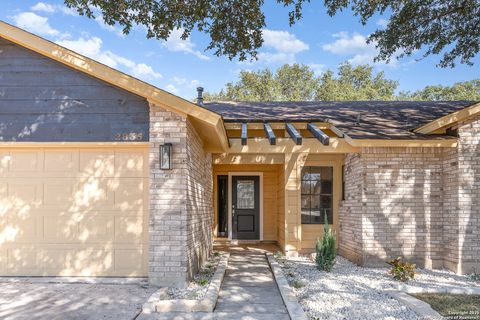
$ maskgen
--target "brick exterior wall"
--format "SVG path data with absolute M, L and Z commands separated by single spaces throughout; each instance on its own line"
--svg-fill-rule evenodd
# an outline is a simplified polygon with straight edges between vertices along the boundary
M 364 172 L 362 160 L 359 154 L 348 154 L 345 159 L 344 171 L 345 189 L 345 198 L 342 202 L 339 211 L 339 240 L 338 249 L 340 255 L 358 264 L 363 264 L 362 224 L 363 202 L 363 184 Z
M 203 150 L 202 142 L 191 123 L 187 121 L 187 153 L 188 157 L 187 186 L 187 265 L 188 278 L 190 278 L 197 272 L 199 267 L 208 257 L 212 253 L 213 245 L 213 182 L 212 155 Z
M 155 105 L 150 105 L 150 207 L 149 230 L 149 280 L 152 285 L 184 287 L 198 267 L 208 255 L 211 249 L 211 228 L 208 224 L 212 219 L 211 187 L 212 183 L 211 166 L 211 156 L 203 151 L 201 141 L 186 117 L 173 113 Z M 160 170 L 159 165 L 159 146 L 165 143 L 173 143 L 173 170 Z
M 480 116 L 470 120 L 459 123 L 457 127 L 459 140 L 458 148 L 445 150 L 443 161 L 444 181 L 443 208 L 444 230 L 444 266 L 458 273 L 480 272 Z
M 444 267 L 459 273 L 479 272 L 480 266 L 480 117 L 458 125 L 459 143 L 458 148 L 364 148 L 360 154 L 350 154 L 346 156 L 345 165 L 346 196 L 340 207 L 339 252 L 342 256 L 360 264 L 373 266 L 384 265 L 384 260 L 400 256 L 428 268 L 440 268 Z

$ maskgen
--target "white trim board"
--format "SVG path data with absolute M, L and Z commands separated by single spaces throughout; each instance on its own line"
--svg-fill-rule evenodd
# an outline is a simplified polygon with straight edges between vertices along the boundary
M 228 175 L 227 191 L 228 195 L 228 239 L 232 241 L 232 176 L 259 176 L 259 186 L 260 218 L 259 216 L 260 224 L 260 241 L 263 241 L 263 236 L 264 238 L 263 231 L 263 172 L 229 172 Z

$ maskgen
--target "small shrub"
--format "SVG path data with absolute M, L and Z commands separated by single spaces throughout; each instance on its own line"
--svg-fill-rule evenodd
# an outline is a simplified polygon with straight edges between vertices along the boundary
M 332 268 L 335 262 L 336 254 L 336 236 L 334 231 L 329 226 L 326 213 L 325 212 L 325 216 L 324 233 L 322 239 L 318 239 L 316 245 L 316 254 L 315 261 L 318 269 L 329 272 Z
M 296 280 L 292 282 L 292 285 L 295 289 L 299 289 L 305 286 L 305 284 L 303 282 Z
M 196 281 L 198 285 L 203 286 L 207 285 L 209 282 L 209 280 L 204 278 L 201 278 Z
M 284 254 L 280 251 L 276 251 L 274 254 L 274 258 L 277 260 L 281 260 L 285 259 L 285 258 Z
M 480 282 L 480 273 L 473 273 L 469 275 L 469 276 L 471 280 L 476 282 Z
M 220 257 L 221 253 L 220 255 L 220 252 L 214 252 L 213 255 L 215 258 Z
M 391 271 L 390 269 L 389 274 L 393 275 L 393 279 L 404 282 L 408 281 L 409 279 L 413 279 L 416 273 L 415 274 L 416 265 L 412 263 L 406 262 L 401 261 L 401 257 L 398 257 L 387 262 L 391 267 L 392 265 Z

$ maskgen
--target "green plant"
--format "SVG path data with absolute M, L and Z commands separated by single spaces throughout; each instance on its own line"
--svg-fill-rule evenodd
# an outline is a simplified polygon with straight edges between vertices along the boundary
M 277 260 L 281 260 L 285 258 L 284 254 L 280 251 L 276 251 L 274 254 L 274 258 Z
M 207 285 L 209 282 L 209 280 L 204 278 L 199 278 L 201 279 L 197 279 L 197 281 L 196 281 L 198 285 L 203 286 Z
M 393 278 L 400 281 L 405 282 L 409 280 L 409 279 L 413 279 L 416 273 L 415 271 L 416 267 L 416 265 L 412 263 L 402 261 L 400 257 L 398 257 L 387 262 L 391 267 L 392 265 L 391 271 L 390 269 L 389 274 L 393 275 Z
M 221 253 L 219 252 L 214 252 L 213 255 L 215 257 L 220 257 Z
M 336 235 L 334 231 L 333 232 L 328 223 L 327 215 L 325 212 L 324 220 L 325 222 L 324 227 L 324 231 L 322 239 L 318 239 L 316 245 L 316 254 L 315 261 L 318 269 L 323 270 L 329 272 L 332 268 L 335 262 L 336 254 Z
M 303 282 L 296 280 L 292 282 L 292 285 L 295 289 L 299 289 L 305 286 L 305 284 Z
M 480 273 L 473 273 L 469 275 L 469 276 L 471 280 L 476 282 L 480 282 Z

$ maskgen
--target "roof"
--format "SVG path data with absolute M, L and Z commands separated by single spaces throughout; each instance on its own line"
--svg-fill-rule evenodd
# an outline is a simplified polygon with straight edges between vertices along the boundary
M 476 104 L 476 101 L 341 101 L 337 102 L 329 101 L 320 101 L 310 102 L 303 101 L 299 102 L 204 102 L 205 107 L 222 115 L 225 122 L 243 122 L 308 121 L 329 122 L 352 138 L 359 139 L 433 139 L 432 135 L 413 132 L 413 130 L 438 119 Z M 449 138 L 438 134 L 435 138 L 441 139 Z
M 30 50 L 59 62 L 67 66 L 137 95 L 143 97 L 153 104 L 157 105 L 181 115 L 188 117 L 204 142 L 207 150 L 212 151 L 225 151 L 228 147 L 228 141 L 221 116 L 196 104 L 135 78 L 61 46 L 19 28 L 11 25 L 0 20 L 0 37 L 5 39 Z

